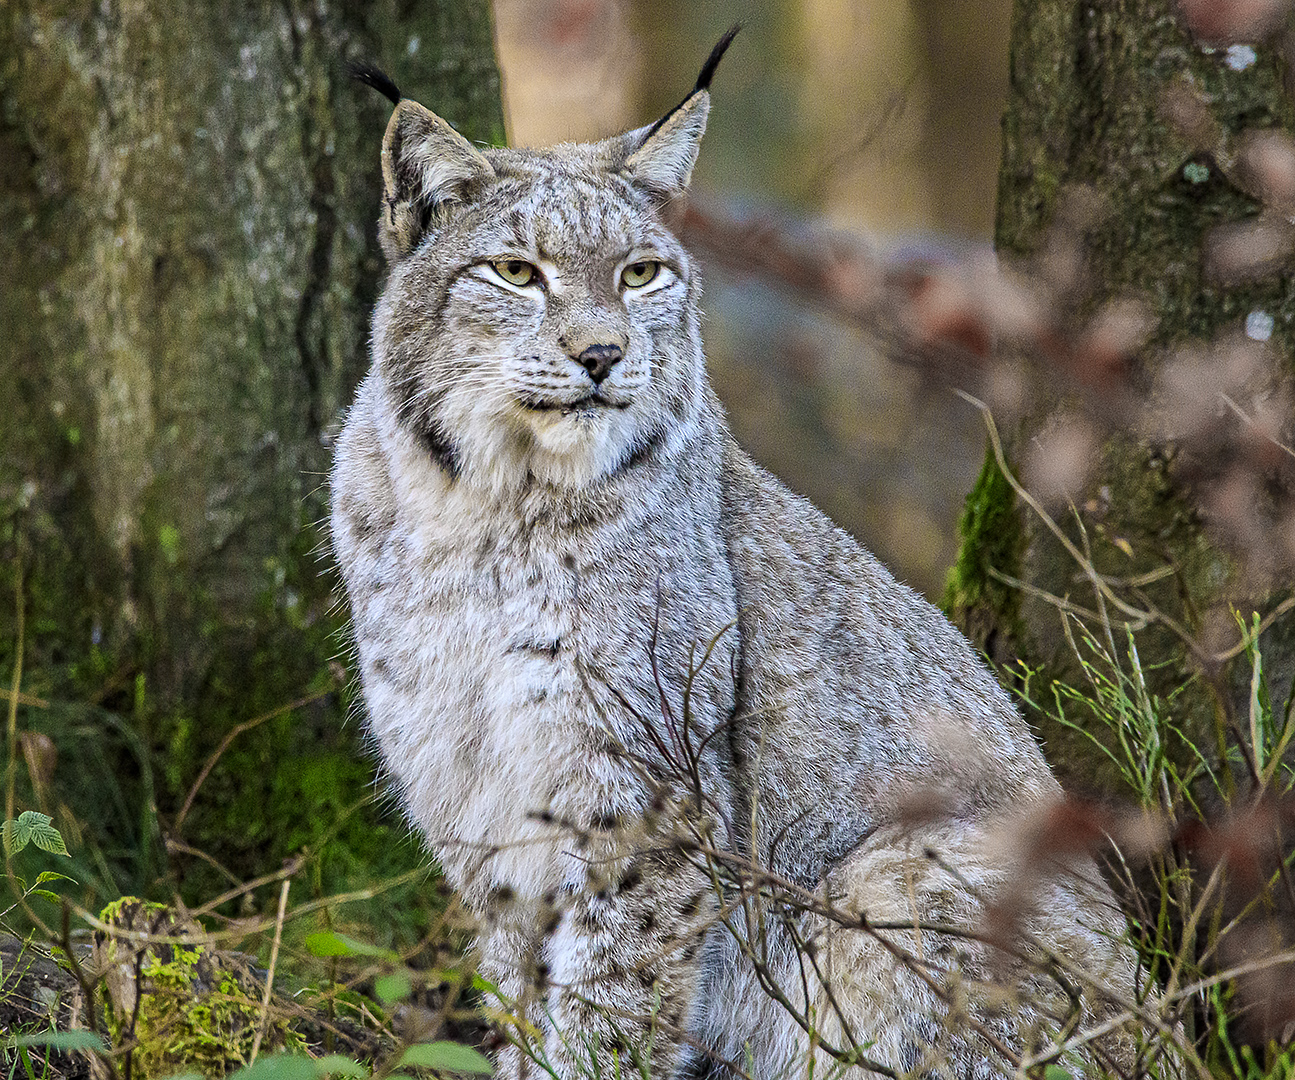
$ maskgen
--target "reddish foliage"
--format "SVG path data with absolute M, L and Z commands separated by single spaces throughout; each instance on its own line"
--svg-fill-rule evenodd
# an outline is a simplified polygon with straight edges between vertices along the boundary
M 1178 0 L 1179 10 L 1189 30 L 1198 41 L 1209 44 L 1224 44 L 1260 41 L 1280 26 L 1290 6 L 1290 0 Z
M 950 344 L 962 347 L 975 356 L 981 358 L 989 357 L 993 338 L 979 306 L 966 286 L 949 276 L 910 272 L 901 282 L 908 295 L 908 322 L 915 339 L 922 345 Z

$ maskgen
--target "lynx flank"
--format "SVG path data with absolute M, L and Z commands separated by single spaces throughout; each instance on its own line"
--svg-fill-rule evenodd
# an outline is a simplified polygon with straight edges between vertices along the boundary
M 656 124 L 593 144 L 480 151 L 373 69 L 360 76 L 397 102 L 381 148 L 385 199 L 379 230 L 391 271 L 373 320 L 373 365 L 348 415 L 332 475 L 332 538 L 353 613 L 369 728 L 407 812 L 479 920 L 481 967 L 520 1019 L 499 1064 L 503 1076 L 576 1075 L 678 1077 L 735 1063 L 758 1080 L 805 1075 L 845 1058 L 891 1071 L 964 1078 L 1000 1075 L 1013 1054 L 1045 1045 L 1069 1004 L 1040 966 L 952 933 L 858 929 L 861 914 L 875 923 L 978 926 L 987 900 L 1014 882 L 1013 849 L 999 838 L 1010 819 L 1047 810 L 1060 793 L 1030 733 L 999 686 L 945 619 L 815 508 L 756 465 L 733 440 L 703 367 L 699 273 L 662 216 L 687 188 L 709 112 L 708 84 L 731 33 L 713 51 L 692 94 Z M 1083 859 L 1039 884 L 1016 953 L 1041 940 L 1108 987 L 1132 985 L 1112 897 Z M 917 820 L 900 808 L 935 790 L 944 812 Z M 1020 984 L 987 1004 L 987 979 Z

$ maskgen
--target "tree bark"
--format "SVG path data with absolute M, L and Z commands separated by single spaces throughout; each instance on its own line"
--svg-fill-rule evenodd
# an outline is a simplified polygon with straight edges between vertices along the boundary
M 59 701 L 102 706 L 127 719 L 124 786 L 158 771 L 157 805 L 166 819 L 205 758 L 235 722 L 318 689 L 336 652 L 333 584 L 322 541 L 329 440 L 365 366 L 368 316 L 383 270 L 374 230 L 380 199 L 379 148 L 390 104 L 345 76 L 345 61 L 364 58 L 390 68 L 400 85 L 479 141 L 502 141 L 503 125 L 486 0 L 280 2 L 272 5 L 126 0 L 83 6 L 48 0 L 17 0 L 0 10 L 0 266 L 1 384 L 6 388 L 6 419 L 0 426 L 0 523 L 3 533 L 0 663 L 9 673 L 17 657 L 15 587 L 26 615 L 24 690 L 55 702 L 22 718 L 52 735 L 65 759 L 54 780 L 82 817 L 94 817 L 94 792 L 77 795 L 75 721 Z M 280 732 L 262 745 L 260 774 L 226 778 L 242 795 L 301 762 L 274 760 L 303 736 Z
M 1166 576 L 1123 591 L 1133 604 L 1171 616 L 1194 644 L 1164 622 L 1139 632 L 1138 649 L 1153 692 L 1165 696 L 1192 679 L 1170 710 L 1196 744 L 1216 747 L 1230 710 L 1248 700 L 1250 668 L 1243 655 L 1229 667 L 1211 661 L 1240 638 L 1229 604 L 1248 619 L 1290 595 L 1290 558 L 1274 525 L 1289 508 L 1292 474 L 1287 462 L 1246 456 L 1238 436 L 1157 438 L 1144 423 L 1168 366 L 1197 351 L 1214 391 L 1227 389 L 1224 350 L 1236 346 L 1257 355 L 1272 388 L 1291 376 L 1295 291 L 1278 268 L 1225 280 L 1205 254 L 1219 226 L 1258 220 L 1264 193 L 1245 175 L 1245 132 L 1295 129 L 1278 34 L 1255 42 L 1197 41 L 1170 0 L 1017 0 L 1013 25 L 1009 103 L 1005 117 L 995 242 L 1004 266 L 1028 272 L 1073 347 L 1107 301 L 1136 299 L 1156 320 L 1151 340 L 1126 364 L 1040 380 L 1041 400 L 1007 431 L 1009 459 L 1019 465 L 1062 411 L 1085 413 L 1106 437 L 1072 515 L 1059 514 L 1068 537 L 1082 543 L 1081 524 L 1098 571 L 1122 582 L 1158 571 Z M 957 618 L 983 644 L 992 637 L 1001 658 L 1023 660 L 1046 676 L 1085 685 L 1056 606 L 1039 593 L 1094 606 L 1094 595 L 1074 560 L 1032 513 L 1003 514 L 1015 498 L 1004 483 L 982 482 L 968 503 L 960 564 L 948 599 Z M 1072 783 L 1105 785 L 1110 779 L 1082 738 L 1038 717 L 1053 761 Z M 1285 697 L 1295 656 L 1295 620 L 1277 619 L 1261 641 L 1274 694 Z M 1243 508 L 1263 536 L 1245 538 L 1219 498 L 1228 481 L 1244 474 L 1255 495 Z M 1272 333 L 1263 347 L 1244 337 L 1251 313 Z M 1081 257 L 1076 273 L 1056 266 L 1069 236 Z M 1025 581 L 1026 591 L 1003 589 L 1003 575 Z

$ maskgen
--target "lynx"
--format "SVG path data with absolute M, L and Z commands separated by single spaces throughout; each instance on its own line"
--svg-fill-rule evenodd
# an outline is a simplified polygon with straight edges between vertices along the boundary
M 831 1067 L 966 1078 L 996 1075 L 1066 1017 L 1067 999 L 1020 955 L 1041 940 L 1108 987 L 1132 986 L 1113 899 L 1084 856 L 1041 883 L 1012 950 L 984 946 L 975 929 L 1016 872 L 1001 831 L 1023 813 L 1044 813 L 1061 794 L 1032 736 L 997 682 L 951 625 L 823 514 L 755 464 L 734 441 L 703 367 L 698 270 L 666 222 L 688 186 L 709 112 L 709 84 L 730 32 L 682 103 L 652 125 L 592 144 L 479 150 L 372 68 L 364 77 L 396 103 L 380 152 L 385 194 L 379 235 L 391 268 L 372 323 L 373 364 L 344 423 L 332 475 L 332 537 L 351 606 L 369 731 L 409 816 L 480 923 L 480 968 L 517 1015 L 516 1032 L 498 1060 L 502 1075 L 694 1076 L 730 1063 L 760 1080 Z M 936 790 L 943 811 L 922 817 L 903 809 Z M 992 981 L 1016 984 L 991 1000 Z

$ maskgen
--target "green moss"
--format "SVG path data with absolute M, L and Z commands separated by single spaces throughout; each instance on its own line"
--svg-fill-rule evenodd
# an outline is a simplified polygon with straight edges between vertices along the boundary
M 198 1071 L 206 1077 L 222 1077 L 230 1070 L 247 1064 L 264 1014 L 258 989 L 252 980 L 220 965 L 217 954 L 203 945 L 171 942 L 150 945 L 138 960 L 138 1007 L 112 994 L 105 1011 L 109 1033 L 115 1046 L 131 1039 L 139 1044 L 130 1054 L 130 1075 L 138 1080 L 150 1080 L 184 1071 Z M 192 928 L 163 906 L 126 896 L 104 908 L 99 917 L 111 925 L 168 937 L 182 936 Z M 307 1042 L 271 1012 L 260 1044 L 266 1049 L 304 1050 Z M 105 944 L 105 962 L 134 969 L 135 945 L 113 938 Z
M 1001 632 L 1015 636 L 1020 607 L 1019 592 L 991 573 L 991 568 L 1006 576 L 1019 577 L 1024 540 L 1015 493 L 997 463 L 992 446 L 987 446 L 983 468 L 966 500 L 958 525 L 960 544 L 957 559 L 947 575 L 942 606 L 948 616 L 986 655 L 1003 662 Z

